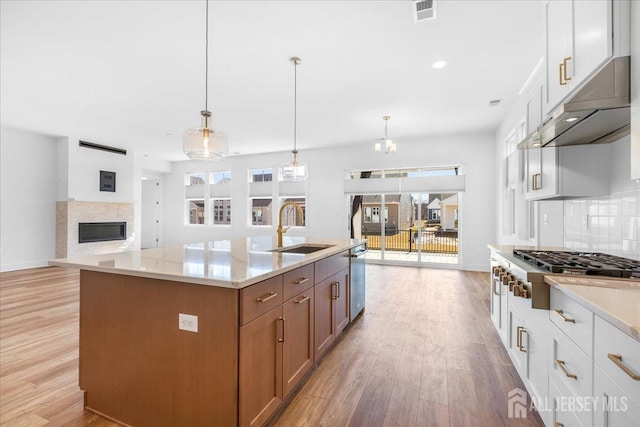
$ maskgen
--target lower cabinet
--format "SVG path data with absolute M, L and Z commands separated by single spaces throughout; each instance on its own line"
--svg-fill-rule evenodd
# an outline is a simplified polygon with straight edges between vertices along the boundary
M 595 363 L 594 370 L 594 395 L 595 401 L 594 426 L 599 427 L 624 427 L 640 425 L 640 404 L 631 399 L 628 393 L 617 384 Z
M 319 359 L 331 345 L 342 330 L 346 327 L 349 322 L 349 305 L 348 290 L 349 270 L 345 269 L 315 285 L 315 351 L 314 349 L 315 360 Z
M 284 328 L 283 307 L 279 306 L 247 324 L 240 327 L 239 379 L 240 397 L 240 405 L 239 422 L 240 426 L 261 426 L 277 408 L 283 400 L 283 346 Z
M 283 306 L 284 330 L 283 355 L 283 394 L 285 398 L 311 368 L 314 362 L 314 296 L 313 287 L 288 301 Z
M 239 342 L 239 425 L 243 427 L 263 425 L 312 368 L 316 360 L 329 349 L 336 338 L 349 323 L 349 268 L 342 268 L 349 258 L 347 253 L 331 257 L 264 281 L 246 288 L 241 291 Z M 314 277 L 328 276 L 313 287 Z

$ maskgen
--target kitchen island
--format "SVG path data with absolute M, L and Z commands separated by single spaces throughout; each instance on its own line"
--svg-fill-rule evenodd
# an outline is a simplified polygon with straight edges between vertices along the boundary
M 177 246 L 49 261 L 53 265 L 80 269 L 80 387 L 85 393 L 85 407 L 119 423 L 138 426 L 261 425 L 277 410 L 311 369 L 329 349 L 349 321 L 349 249 L 361 244 L 361 240 L 285 237 L 284 248 L 304 253 L 274 251 L 276 239 L 269 236 L 204 242 Z

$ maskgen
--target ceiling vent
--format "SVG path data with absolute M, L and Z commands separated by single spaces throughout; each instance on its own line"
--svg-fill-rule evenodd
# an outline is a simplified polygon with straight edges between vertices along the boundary
M 81 147 L 99 150 L 114 153 L 116 154 L 127 155 L 127 151 L 124 149 L 113 147 L 103 145 L 89 142 L 80 140 L 82 141 L 79 141 L 79 146 Z
M 435 0 L 420 0 L 416 1 L 413 1 L 414 15 L 414 21 L 417 22 L 431 19 L 435 18 Z

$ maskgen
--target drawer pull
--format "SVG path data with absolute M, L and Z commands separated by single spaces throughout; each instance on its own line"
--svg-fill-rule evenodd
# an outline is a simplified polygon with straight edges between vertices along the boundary
M 569 373 L 565 366 L 565 361 L 559 360 L 555 360 L 555 362 L 560 368 L 567 377 L 577 380 L 577 375 Z
M 518 326 L 517 329 L 517 346 L 520 351 L 526 353 L 526 349 L 524 347 L 522 340 L 522 333 L 526 333 L 526 331 L 524 327 Z
M 635 381 L 640 381 L 640 375 L 636 374 L 627 366 L 622 362 L 622 356 L 618 354 L 608 354 L 608 358 L 614 363 Z
M 559 309 L 555 309 L 554 311 L 560 316 L 562 317 L 565 322 L 576 323 L 575 320 L 575 319 L 570 318 L 565 315 L 564 316 L 563 310 Z
M 293 301 L 296 304 L 302 304 L 302 303 L 307 301 L 311 298 L 308 296 L 304 295 L 302 299 Z
M 296 285 L 304 283 L 308 281 L 310 279 L 306 277 L 303 277 L 299 279 L 293 281 L 293 284 L 297 284 Z
M 256 298 L 256 301 L 262 303 L 262 302 L 266 302 L 274 298 L 278 295 L 276 292 L 269 292 L 269 293 L 263 296 Z

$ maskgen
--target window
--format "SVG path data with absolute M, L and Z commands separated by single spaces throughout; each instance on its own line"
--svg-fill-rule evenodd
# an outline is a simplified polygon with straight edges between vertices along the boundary
M 188 217 L 189 224 L 205 224 L 205 214 L 204 209 L 205 203 L 204 199 L 193 199 L 187 200 L 188 210 Z
M 272 168 L 266 168 L 264 169 L 250 169 L 250 182 L 264 182 L 273 180 L 273 175 Z
M 213 225 L 231 225 L 231 199 L 212 199 Z
M 196 173 L 187 173 L 186 176 L 186 181 L 185 185 L 189 186 L 194 185 L 206 184 L 206 173 L 202 172 L 198 172 Z
M 211 183 L 214 185 L 222 184 L 231 182 L 231 171 L 221 171 L 217 172 L 212 172 L 211 175 Z
M 272 198 L 255 198 L 251 200 L 251 225 L 257 226 L 272 225 Z
M 369 223 L 380 223 L 380 209 L 379 205 L 374 207 L 364 207 L 364 222 Z M 389 215 L 388 214 L 388 206 L 385 206 L 385 222 L 388 222 Z
M 295 206 L 291 205 L 284 208 L 282 215 L 282 225 L 292 227 L 306 227 L 306 199 L 303 197 L 292 197 L 290 198 L 285 198 L 281 199 L 281 206 L 288 202 L 293 202 L 300 206 L 302 210 L 302 218 L 300 218 L 297 210 Z

